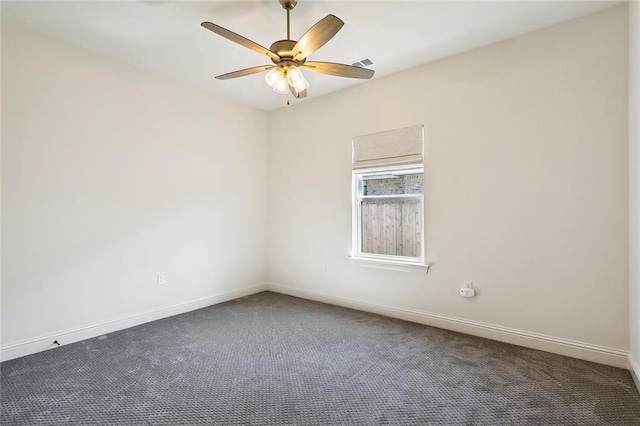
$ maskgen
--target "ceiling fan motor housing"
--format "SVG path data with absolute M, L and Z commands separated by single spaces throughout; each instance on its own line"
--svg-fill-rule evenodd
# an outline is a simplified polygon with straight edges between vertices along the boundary
M 277 54 L 282 60 L 293 60 L 293 49 L 297 42 L 294 40 L 279 40 L 275 42 L 270 46 L 270 51 Z M 279 63 L 275 59 L 271 59 L 275 63 Z M 305 60 L 299 62 L 303 64 Z

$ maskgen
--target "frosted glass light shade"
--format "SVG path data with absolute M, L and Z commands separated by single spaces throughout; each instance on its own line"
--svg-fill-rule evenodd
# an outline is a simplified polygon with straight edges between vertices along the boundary
M 273 67 L 265 76 L 265 80 L 269 86 L 273 87 L 274 83 L 280 78 L 284 78 L 281 67 Z
M 279 74 L 279 76 L 274 82 L 272 86 L 273 90 L 277 92 L 277 93 L 286 94 L 288 93 L 288 85 L 287 78 L 283 75 L 285 74 Z
M 296 66 L 292 66 L 288 68 L 287 74 L 287 78 L 288 84 L 292 86 L 296 90 L 297 94 L 305 90 L 310 86 L 308 82 L 301 71 Z

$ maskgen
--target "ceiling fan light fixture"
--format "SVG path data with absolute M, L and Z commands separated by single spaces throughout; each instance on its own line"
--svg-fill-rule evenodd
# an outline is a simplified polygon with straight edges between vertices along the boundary
M 292 86 L 295 90 L 295 91 L 299 93 L 309 88 L 309 83 L 304 76 L 302 72 L 298 67 L 294 66 L 290 66 L 287 71 L 287 78 L 288 84 Z
M 276 75 L 277 76 L 271 85 L 272 89 L 276 92 L 282 94 L 287 94 L 289 86 L 284 70 L 280 68 L 276 68 L 280 70 Z
M 265 80 L 269 86 L 273 87 L 274 83 L 280 78 L 283 78 L 282 73 L 282 69 L 279 67 L 273 67 L 265 76 Z

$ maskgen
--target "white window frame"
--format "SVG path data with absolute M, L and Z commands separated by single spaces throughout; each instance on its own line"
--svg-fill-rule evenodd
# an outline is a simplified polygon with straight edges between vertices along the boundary
M 403 174 L 422 173 L 424 177 L 424 164 L 412 164 L 410 165 L 367 168 L 353 170 L 352 179 L 352 259 L 364 262 L 371 266 L 390 267 L 390 269 L 412 269 L 427 272 L 430 265 L 425 263 L 425 245 L 424 184 L 422 194 L 403 194 L 384 196 L 362 196 L 363 188 L 362 180 L 365 176 L 378 175 L 386 175 L 394 173 Z M 419 198 L 422 219 L 421 223 L 422 227 L 420 246 L 421 252 L 419 257 L 386 255 L 362 252 L 362 227 L 361 206 L 363 200 L 374 198 L 406 198 Z

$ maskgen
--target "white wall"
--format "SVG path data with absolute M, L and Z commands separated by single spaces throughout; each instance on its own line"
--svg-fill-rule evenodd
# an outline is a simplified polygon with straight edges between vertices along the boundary
M 622 6 L 501 43 L 373 81 L 363 85 L 272 112 L 269 116 L 268 279 L 281 291 L 375 310 L 410 314 L 426 320 L 444 318 L 443 326 L 483 335 L 476 325 L 528 336 L 528 344 L 537 339 L 560 342 L 559 347 L 576 344 L 586 358 L 625 366 L 628 347 L 628 160 L 627 123 L 627 7 Z M 351 240 L 350 171 L 350 137 L 423 123 L 426 137 L 426 259 L 435 263 L 428 275 L 366 268 L 348 261 Z M 457 292 L 463 280 L 473 280 L 479 296 L 472 300 L 462 299 Z M 589 358 L 591 349 L 605 358 Z
M 158 77 L 74 47 L 3 25 L 2 32 L 2 191 L 3 203 L 2 230 L 2 348 L 32 339 L 115 320 L 182 303 L 244 289 L 263 280 L 266 272 L 266 113 L 252 109 Z M 156 273 L 166 275 L 166 285 L 156 285 Z
M 629 295 L 630 305 L 630 356 L 632 365 L 635 370 L 637 384 L 640 389 L 640 344 L 640 4 L 636 1 L 630 3 L 629 9 L 629 149 L 630 179 L 630 189 L 629 193 L 630 203 L 630 291 Z

